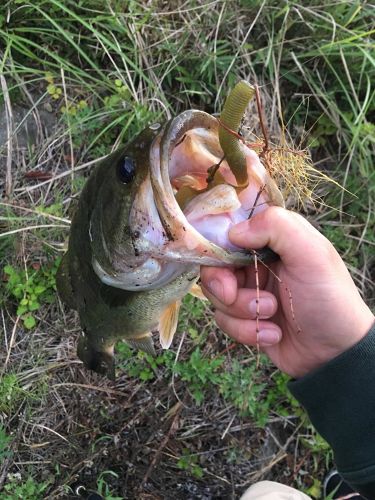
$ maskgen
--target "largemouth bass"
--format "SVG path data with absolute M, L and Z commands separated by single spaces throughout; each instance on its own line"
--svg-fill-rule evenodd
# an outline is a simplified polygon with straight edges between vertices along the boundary
M 65 303 L 78 311 L 82 330 L 78 343 L 78 356 L 88 368 L 114 379 L 114 344 L 121 339 L 147 352 L 154 352 L 152 334 L 158 332 L 162 346 L 166 348 L 171 344 L 176 328 L 181 300 L 191 289 L 198 279 L 200 265 L 224 266 L 233 265 L 240 266 L 250 263 L 254 256 L 233 246 L 227 238 L 229 227 L 270 204 L 281 204 L 282 196 L 254 151 L 241 144 L 241 149 L 245 157 L 249 183 L 245 189 L 235 190 L 236 178 L 226 161 L 218 138 L 219 124 L 217 119 L 201 111 L 190 110 L 182 113 L 164 125 L 154 124 L 143 131 L 131 142 L 106 158 L 92 173 L 83 190 L 72 222 L 68 249 L 62 260 L 57 277 L 57 286 L 60 296 Z M 209 169 L 220 162 L 219 182 L 207 183 Z M 260 256 L 266 258 L 267 249 Z

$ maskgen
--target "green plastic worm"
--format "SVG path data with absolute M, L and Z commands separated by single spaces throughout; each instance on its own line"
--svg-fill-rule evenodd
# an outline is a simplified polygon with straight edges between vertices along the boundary
M 255 91 L 254 87 L 244 80 L 240 80 L 236 85 L 226 99 L 223 110 L 220 116 L 220 122 L 229 129 L 235 132 L 239 130 L 242 118 L 246 108 Z M 219 141 L 229 166 L 235 176 L 238 187 L 246 187 L 248 183 L 248 178 L 245 155 L 241 149 L 238 138 L 227 130 L 222 126 L 219 127 Z

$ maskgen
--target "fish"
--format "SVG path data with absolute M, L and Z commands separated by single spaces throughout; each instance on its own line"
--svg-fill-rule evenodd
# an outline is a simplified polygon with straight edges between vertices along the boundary
M 219 138 L 220 123 L 214 116 L 199 110 L 186 110 L 164 124 L 154 123 L 147 127 L 127 144 L 114 151 L 93 170 L 81 193 L 72 221 L 67 252 L 63 255 L 56 277 L 57 290 L 62 301 L 69 307 L 78 311 L 81 329 L 78 341 L 77 354 L 87 368 L 111 379 L 115 378 L 114 346 L 121 340 L 138 349 L 154 355 L 154 336 L 158 335 L 162 348 L 169 348 L 176 332 L 179 311 L 183 297 L 197 287 L 200 266 L 243 266 L 253 261 L 253 254 L 235 246 L 227 239 L 230 227 L 263 209 L 270 204 L 281 204 L 282 195 L 255 152 L 243 144 L 238 145 L 246 161 L 248 180 L 247 186 L 236 190 L 236 178 L 225 157 Z M 259 260 L 275 257 L 268 248 L 259 251 Z M 212 184 L 208 180 L 210 171 L 219 164 Z

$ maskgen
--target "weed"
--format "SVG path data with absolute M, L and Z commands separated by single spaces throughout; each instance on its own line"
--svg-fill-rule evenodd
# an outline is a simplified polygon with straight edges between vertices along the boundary
M 129 376 L 145 381 L 153 380 L 156 376 L 157 372 L 159 368 L 170 368 L 172 365 L 174 354 L 170 351 L 166 351 L 155 357 L 141 351 L 137 351 L 131 348 L 124 342 L 120 342 L 117 346 L 116 350 L 119 363 L 119 367 L 123 369 Z
M 43 378 L 34 383 L 31 391 L 26 384 L 24 387 L 22 380 L 22 375 L 14 373 L 6 373 L 0 377 L 0 411 L 7 415 L 15 413 L 18 408 L 26 403 L 28 407 L 33 402 L 37 403 L 41 401 L 47 389 L 47 386 Z
M 267 422 L 270 411 L 270 402 L 264 398 L 264 390 L 267 386 L 266 381 L 260 382 L 259 377 L 260 373 L 255 363 L 247 367 L 242 366 L 237 360 L 234 360 L 230 370 L 223 374 L 220 383 L 220 392 L 226 401 L 232 403 L 239 411 L 241 415 L 253 417 L 259 426 L 263 426 Z
M 4 459 L 8 457 L 10 452 L 9 451 L 9 447 L 12 440 L 11 436 L 9 436 L 6 432 L 5 428 L 0 423 L 0 465 L 3 463 Z
M 4 491 L 1 495 L 1 500 L 43 500 L 45 497 L 45 493 L 50 483 L 37 480 L 33 479 L 30 475 L 25 482 L 19 482 L 19 476 L 13 475 L 4 487 Z
M 188 360 L 184 362 L 177 362 L 174 367 L 174 372 L 180 376 L 181 380 L 186 381 L 194 399 L 198 405 L 202 403 L 205 397 L 205 391 L 209 390 L 213 385 L 217 385 L 220 382 L 221 374 L 219 370 L 225 360 L 222 356 L 210 359 L 203 355 L 199 347 L 196 347 Z
M 112 495 L 110 486 L 106 480 L 105 479 L 106 475 L 107 476 L 111 477 L 112 476 L 117 479 L 119 477 L 118 476 L 115 472 L 111 471 L 103 471 L 100 475 L 97 481 L 97 488 L 98 494 L 102 496 L 106 500 L 123 500 L 123 497 L 115 496 Z
M 231 404 L 238 410 L 240 415 L 252 417 L 256 425 L 263 428 L 272 414 L 288 416 L 292 414 L 301 416 L 303 413 L 297 402 L 290 394 L 286 386 L 289 377 L 277 371 L 276 371 L 269 377 L 265 377 L 264 371 L 259 368 L 254 362 L 247 366 L 238 360 L 233 360 L 230 367 L 222 373 L 219 385 L 219 390 L 226 402 Z M 262 355 L 262 363 L 265 368 L 269 364 L 266 358 Z
M 59 259 L 57 259 L 49 266 L 40 266 L 36 263 L 35 268 L 21 270 L 7 264 L 3 269 L 6 276 L 6 288 L 11 295 L 17 300 L 17 315 L 20 317 L 26 329 L 30 329 L 34 328 L 37 322 L 35 312 L 38 311 L 43 303 L 51 303 L 55 301 L 55 291 L 56 293 L 55 278 L 56 273 L 59 263 Z
M 308 489 L 304 490 L 304 493 L 314 499 L 322 498 L 321 497 L 322 487 L 322 483 L 319 479 L 313 478 L 313 483 Z M 328 500 L 327 498 L 324 500 Z
M 177 466 L 181 469 L 186 471 L 194 477 L 198 479 L 202 478 L 204 474 L 203 468 L 199 465 L 199 456 L 195 454 L 191 454 L 187 448 L 184 448 L 182 456 L 178 459 Z
M 332 450 L 327 442 L 316 431 L 310 423 L 307 427 L 307 431 L 306 435 L 301 438 L 303 443 L 306 448 L 310 449 L 315 460 L 315 464 L 317 465 L 318 459 L 325 456 L 325 464 L 326 468 L 328 468 L 333 459 L 333 454 Z M 317 466 L 314 467 L 317 469 Z
M 0 411 L 9 414 L 20 404 L 27 395 L 26 391 L 23 390 L 20 384 L 18 376 L 15 374 L 10 373 L 5 375 L 1 378 L 0 387 Z

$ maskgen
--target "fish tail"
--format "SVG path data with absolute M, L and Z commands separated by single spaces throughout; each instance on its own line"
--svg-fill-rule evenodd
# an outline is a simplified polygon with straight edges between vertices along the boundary
M 85 334 L 83 332 L 78 341 L 77 352 L 78 356 L 87 368 L 107 377 L 111 380 L 115 380 L 114 345 L 106 346 L 104 345 L 100 350 L 90 342 L 90 338 Z

